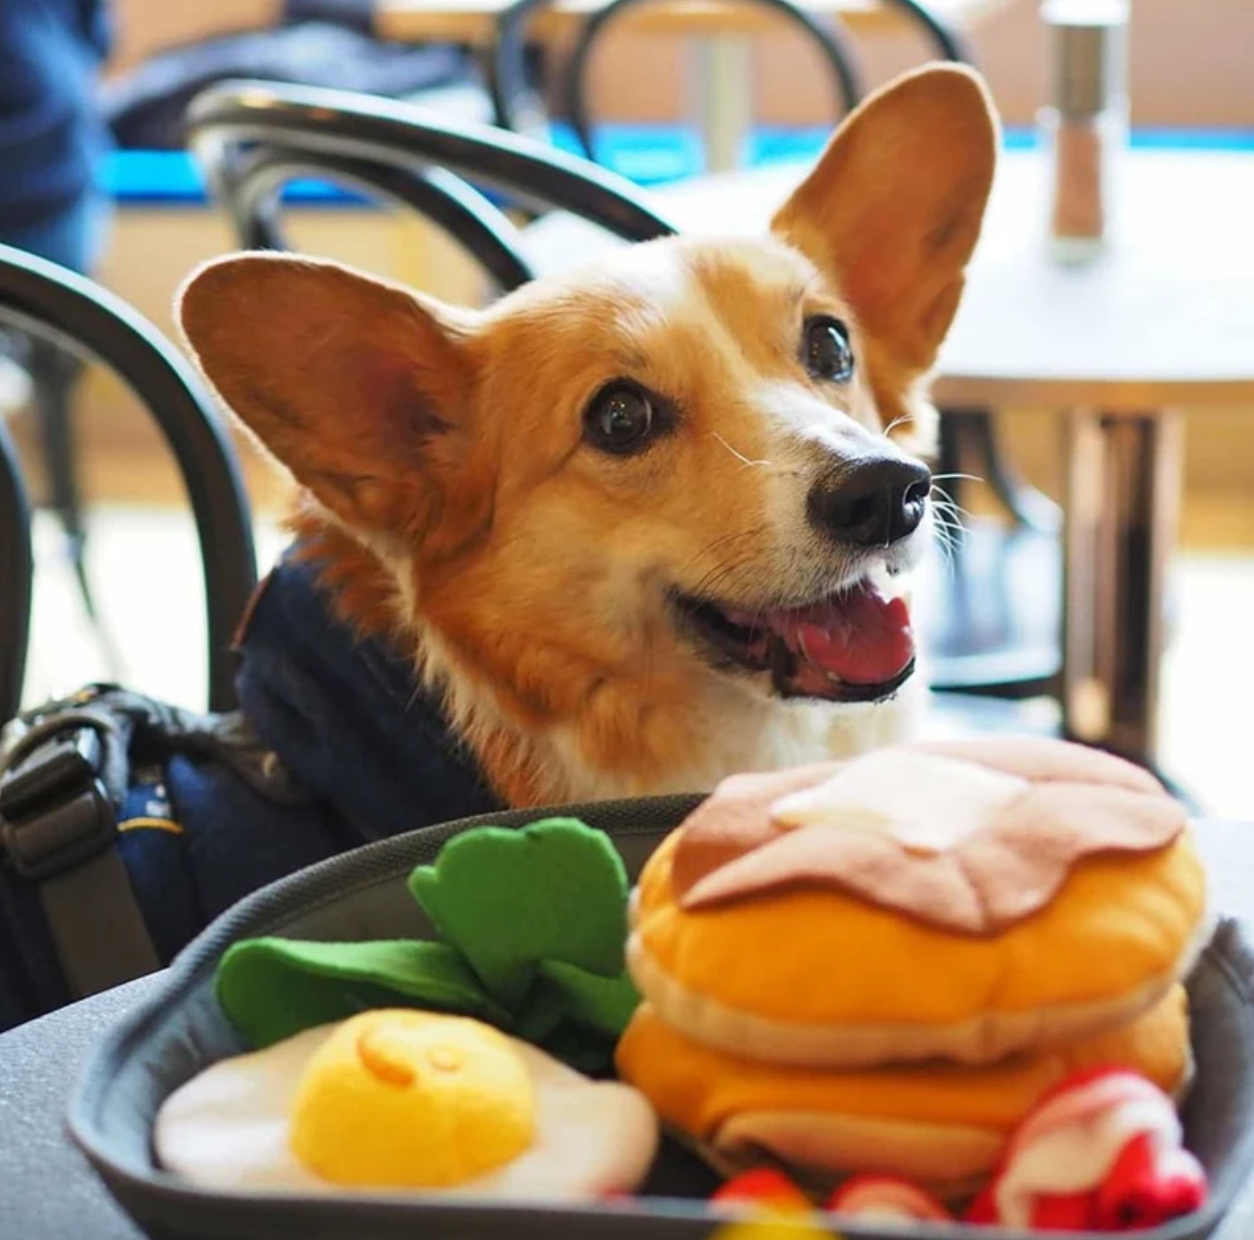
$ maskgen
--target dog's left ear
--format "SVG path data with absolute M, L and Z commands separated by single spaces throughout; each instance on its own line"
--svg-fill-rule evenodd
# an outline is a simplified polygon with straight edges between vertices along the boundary
M 960 301 L 966 267 L 976 244 L 993 179 L 1000 131 L 992 100 L 977 73 L 957 65 L 933 65 L 905 74 L 866 99 L 843 123 L 815 167 L 772 220 L 772 231 L 801 251 L 827 273 L 879 347 L 889 350 L 896 365 L 918 375 L 931 368 Z
M 463 510 L 469 488 L 456 484 L 469 439 L 465 424 L 477 369 L 469 351 L 472 326 L 468 317 L 388 283 L 332 262 L 268 253 L 244 253 L 218 258 L 197 269 L 180 290 L 176 313 L 185 340 L 203 375 L 233 412 L 320 503 L 353 528 L 402 536 L 412 544 L 427 538 L 460 493 Z

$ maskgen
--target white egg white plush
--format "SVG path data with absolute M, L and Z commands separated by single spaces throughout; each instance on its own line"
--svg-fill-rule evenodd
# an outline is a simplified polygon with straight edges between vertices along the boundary
M 218 1062 L 175 1091 L 158 1111 L 153 1140 L 160 1165 L 200 1186 L 229 1190 L 331 1193 L 421 1194 L 425 1197 L 567 1201 L 589 1200 L 636 1190 L 650 1169 L 660 1136 L 653 1107 L 632 1086 L 589 1079 L 534 1047 L 471 1019 L 405 1010 L 367 1012 L 348 1021 L 314 1028 L 265 1049 Z

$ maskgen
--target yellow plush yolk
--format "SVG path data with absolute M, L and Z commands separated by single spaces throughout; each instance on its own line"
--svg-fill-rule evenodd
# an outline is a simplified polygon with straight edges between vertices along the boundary
M 403 1010 L 366 1012 L 341 1024 L 311 1058 L 300 1081 L 290 1119 L 290 1143 L 296 1155 L 313 1174 L 336 1184 L 361 1187 L 435 1189 L 457 1187 L 507 1164 L 531 1147 L 536 1129 L 534 1086 L 528 1068 L 506 1038 L 493 1028 L 469 1019 Z

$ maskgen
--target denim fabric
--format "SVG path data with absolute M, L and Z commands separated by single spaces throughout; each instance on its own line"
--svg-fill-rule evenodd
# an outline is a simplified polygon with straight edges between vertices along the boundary
M 112 207 L 101 197 L 90 195 L 78 199 L 67 209 L 22 225 L 0 226 L 0 242 L 82 274 L 91 276 L 105 247 Z
M 260 587 L 237 644 L 241 660 L 237 683 L 241 704 L 253 727 L 301 781 L 334 809 L 363 841 L 500 807 L 468 752 L 449 731 L 439 705 L 418 687 L 410 665 L 376 639 L 356 639 L 332 614 L 316 582 L 318 565 L 287 555 Z
M 107 5 L 100 0 L 1 0 L 0 5 L 0 240 L 16 244 L 11 238 L 18 231 L 61 216 L 76 203 L 90 198 L 98 179 L 100 159 L 108 144 L 107 128 L 96 98 L 97 73 L 108 46 Z

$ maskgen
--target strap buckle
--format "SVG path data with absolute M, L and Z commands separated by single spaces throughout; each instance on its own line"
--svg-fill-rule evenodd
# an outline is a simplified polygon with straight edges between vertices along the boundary
M 89 725 L 77 724 L 47 737 L 8 771 L 0 786 L 0 843 L 14 871 L 27 880 L 42 881 L 73 869 L 111 846 L 117 835 L 116 815 L 99 774 L 103 752 L 100 734 Z

